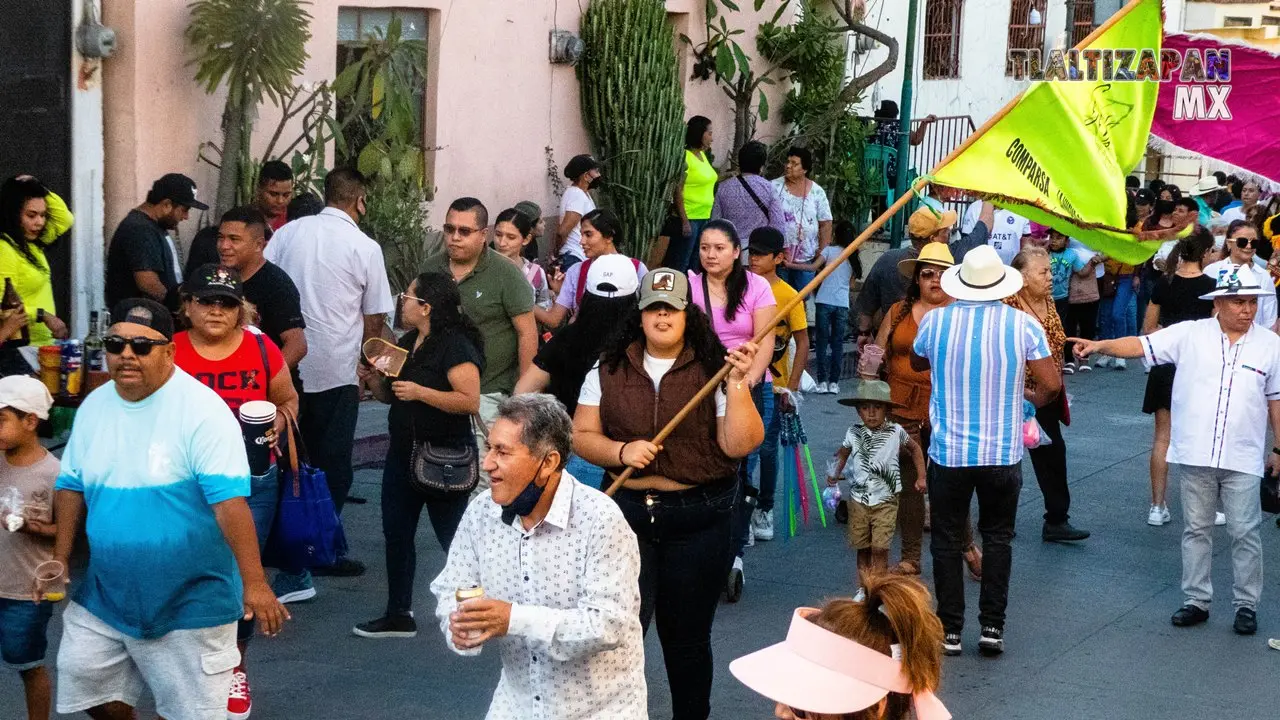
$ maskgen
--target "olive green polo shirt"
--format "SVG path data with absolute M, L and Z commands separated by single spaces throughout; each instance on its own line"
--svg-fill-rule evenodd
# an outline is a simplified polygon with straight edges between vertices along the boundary
M 511 319 L 532 311 L 534 304 L 533 290 L 519 268 L 487 246 L 475 268 L 458 283 L 463 311 L 479 328 L 484 342 L 485 367 L 481 379 L 481 392 L 486 394 L 499 392 L 511 394 L 518 376 L 518 337 Z M 447 252 L 442 251 L 429 258 L 425 264 L 425 270 L 451 274 Z

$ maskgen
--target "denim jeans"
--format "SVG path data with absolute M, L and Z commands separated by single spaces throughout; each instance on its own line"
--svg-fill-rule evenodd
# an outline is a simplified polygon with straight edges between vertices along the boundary
M 815 381 L 819 383 L 830 382 L 840 382 L 843 366 L 843 340 L 847 329 L 849 312 L 848 308 L 820 303 L 816 303 L 816 323 L 814 331 L 816 351 Z
M 737 500 L 739 483 L 737 478 L 727 478 L 712 485 L 676 492 L 653 492 L 623 489 L 614 497 L 637 538 L 641 560 L 639 581 L 641 598 L 640 620 L 646 632 L 650 621 L 655 618 L 671 693 L 673 720 L 704 720 L 709 717 L 713 669 L 711 631 L 717 606 L 732 560 L 730 522 Z
M 798 291 L 804 287 L 816 276 L 816 272 L 795 269 L 791 268 L 780 267 L 776 270 L 780 278 L 794 289 Z
M 590 463 L 572 453 L 564 469 L 580 482 L 593 488 L 606 489 L 603 485 L 605 480 L 603 468 Z
M 1182 587 L 1187 603 L 1208 611 L 1212 599 L 1211 566 L 1213 551 L 1214 515 L 1220 498 L 1227 522 L 1226 529 L 1231 542 L 1230 554 L 1233 570 L 1233 603 L 1235 608 L 1256 609 L 1263 583 L 1262 546 L 1260 532 L 1262 516 L 1259 500 L 1260 477 L 1221 469 L 1170 463 L 1170 472 L 1179 480 L 1185 525 L 1182 538 Z
M 1137 312 L 1136 293 L 1134 288 L 1132 275 L 1119 275 L 1116 294 L 1111 305 L 1111 330 L 1114 334 L 1112 338 L 1121 338 L 1137 335 Z
M 279 502 L 279 483 L 278 466 L 273 464 L 264 475 L 250 476 L 250 495 L 247 500 L 255 528 L 259 551 L 261 555 L 271 531 Z M 252 635 L 255 625 L 255 620 L 245 621 L 241 620 L 238 625 L 238 641 L 247 642 Z
M 1007 466 L 951 467 L 930 462 L 927 476 L 931 511 L 931 546 L 937 603 L 937 614 L 946 632 L 959 633 L 963 628 L 965 616 L 965 592 L 963 563 L 964 533 L 971 500 L 976 490 L 979 508 L 978 526 L 983 539 L 983 560 L 979 610 L 979 620 L 982 627 L 1004 628 L 1012 560 L 1011 546 L 1022 479 L 1020 463 Z
M 411 471 L 409 454 L 393 447 L 389 450 L 385 461 L 381 494 L 381 505 L 388 587 L 387 617 L 408 614 L 412 609 L 413 588 L 416 571 L 416 534 L 423 507 L 425 506 L 437 539 L 447 556 L 450 546 L 470 499 L 470 493 L 457 493 L 449 495 L 428 496 L 411 485 Z
M 744 459 L 742 483 L 744 502 L 740 503 L 732 528 L 734 555 L 741 558 L 749 535 L 749 526 L 753 509 L 773 510 L 777 479 L 779 417 L 772 383 L 766 380 L 755 387 L 752 392 L 753 401 L 765 424 L 765 438 L 761 445 Z M 753 480 L 758 467 L 759 471 L 758 481 Z M 747 500 L 747 496 L 754 496 L 754 502 Z
M 336 511 L 340 516 L 353 481 L 352 459 L 359 402 L 358 386 L 349 385 L 318 392 L 305 392 L 301 399 L 299 425 L 312 465 L 324 471 Z
M 690 218 L 691 235 L 683 237 L 673 237 L 669 239 L 668 250 L 664 259 L 664 265 L 683 273 L 689 269 L 700 270 L 701 266 L 698 257 L 699 238 L 702 230 L 710 220 L 706 219 L 696 220 Z

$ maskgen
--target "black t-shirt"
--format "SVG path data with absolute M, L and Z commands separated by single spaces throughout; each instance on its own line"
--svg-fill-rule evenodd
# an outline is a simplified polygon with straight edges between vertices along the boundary
M 217 243 L 219 230 L 218 226 L 214 225 L 203 228 L 197 232 L 189 248 L 187 261 L 184 267 L 184 277 L 191 277 L 200 266 L 211 263 L 220 263 L 220 257 L 217 251 Z
M 450 413 L 418 401 L 401 401 L 393 397 L 388 416 L 389 435 L 392 445 L 406 452 L 411 448 L 414 439 L 455 447 L 472 444 L 474 440 L 470 415 Z M 484 356 L 463 336 L 456 334 L 447 337 L 430 335 L 415 353 L 412 349 L 418 334 L 416 330 L 411 330 L 400 339 L 399 346 L 411 352 L 397 380 L 411 381 L 430 389 L 448 391 L 453 389 L 447 377 L 449 370 L 461 364 L 472 363 L 482 374 L 484 367 Z
M 597 361 L 598 357 L 582 357 L 574 352 L 575 344 L 568 341 L 572 334 L 568 330 L 555 336 L 542 347 L 533 360 L 533 364 L 550 375 L 546 391 L 563 404 L 571 418 L 575 412 L 581 388 L 587 374 Z
M 306 328 L 300 305 L 300 295 L 295 284 L 285 271 L 268 261 L 242 285 L 244 296 L 257 307 L 260 318 L 259 329 L 283 349 L 282 333 L 288 330 Z
M 1173 275 L 1160 278 L 1153 290 L 1150 302 L 1159 306 L 1159 323 L 1161 327 L 1167 327 L 1180 322 L 1211 317 L 1213 310 L 1213 300 L 1199 300 L 1200 296 L 1213 291 L 1216 286 L 1216 280 L 1206 275 L 1189 278 Z
M 165 303 L 172 310 L 176 310 L 178 282 L 174 270 L 174 258 L 167 239 L 167 233 L 162 227 L 140 210 L 134 209 L 123 219 L 113 235 L 107 256 L 106 281 L 106 298 L 108 306 L 112 308 L 123 299 L 146 296 L 137 285 L 134 278 L 134 271 L 155 271 L 168 292 Z

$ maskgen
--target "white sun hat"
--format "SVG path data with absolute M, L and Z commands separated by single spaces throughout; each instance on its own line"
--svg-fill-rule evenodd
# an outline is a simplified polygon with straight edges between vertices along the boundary
M 1016 270 L 1003 264 L 997 252 L 990 245 L 982 245 L 967 251 L 962 262 L 944 271 L 941 281 L 942 290 L 954 299 L 969 301 L 991 301 L 1000 300 L 1019 291 L 1023 285 L 1022 275 Z
M 1220 297 L 1236 297 L 1263 296 L 1275 294 L 1274 288 L 1261 281 L 1256 273 L 1248 266 L 1240 266 L 1227 273 L 1220 276 L 1215 290 L 1199 297 L 1203 300 L 1210 300 Z

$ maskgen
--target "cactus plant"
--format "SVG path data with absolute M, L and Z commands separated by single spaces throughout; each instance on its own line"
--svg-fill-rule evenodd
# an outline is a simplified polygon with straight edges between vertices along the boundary
M 598 157 L 605 163 L 601 204 L 617 213 L 624 229 L 624 249 L 637 257 L 646 257 L 662 225 L 683 160 L 683 89 L 679 74 L 675 38 L 662 0 L 592 0 L 581 20 L 581 36 L 586 48 L 578 67 L 583 118 Z

